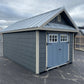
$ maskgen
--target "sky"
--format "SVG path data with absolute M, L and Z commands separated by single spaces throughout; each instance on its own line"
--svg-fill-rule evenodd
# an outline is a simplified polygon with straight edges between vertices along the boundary
M 20 20 L 34 16 L 48 11 L 59 8 L 60 7 L 65 7 L 68 12 L 71 16 L 72 18 L 75 22 L 77 26 L 84 26 L 84 0 L 0 0 L 0 26 L 1 28 L 5 28 L 10 25 Z

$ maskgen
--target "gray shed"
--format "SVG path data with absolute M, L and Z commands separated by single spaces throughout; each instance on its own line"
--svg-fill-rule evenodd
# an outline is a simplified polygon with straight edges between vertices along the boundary
M 3 32 L 3 55 L 8 58 L 21 65 L 38 74 L 47 70 L 53 69 L 53 68 L 64 65 L 70 63 L 72 63 L 72 61 L 74 57 L 74 34 L 78 32 L 78 28 L 77 27 L 73 21 L 70 16 L 65 9 L 66 8 L 59 8 L 54 10 L 35 16 L 21 21 L 14 23 L 16 24 L 11 25 L 7 28 L 1 31 L 2 34 Z

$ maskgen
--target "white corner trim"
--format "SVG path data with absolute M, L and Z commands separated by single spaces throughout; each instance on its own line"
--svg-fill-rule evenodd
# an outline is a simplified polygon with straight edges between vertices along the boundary
M 39 31 L 36 31 L 36 74 L 39 74 Z

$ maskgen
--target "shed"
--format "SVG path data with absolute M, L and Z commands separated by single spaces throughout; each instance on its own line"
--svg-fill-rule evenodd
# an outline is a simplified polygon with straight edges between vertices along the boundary
M 71 18 L 69 14 L 68 13 L 65 8 L 59 8 L 54 10 L 35 16 L 30 18 L 17 22 L 12 25 L 11 25 L 7 28 L 1 31 L 2 34 L 3 32 L 3 42 L 4 40 L 3 47 L 3 51 L 4 51 L 3 55 L 8 58 L 19 64 L 20 64 L 25 67 L 37 74 L 38 74 L 47 70 L 53 69 L 53 68 L 64 65 L 70 63 L 72 63 L 72 61 L 74 57 L 74 36 L 78 31 L 78 29 L 74 22 Z

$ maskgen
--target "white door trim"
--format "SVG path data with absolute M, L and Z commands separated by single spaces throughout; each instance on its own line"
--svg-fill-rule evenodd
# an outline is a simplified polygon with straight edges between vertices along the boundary
M 54 68 L 67 64 L 69 62 L 63 63 L 65 64 L 60 64 L 60 65 L 49 68 L 47 68 L 48 64 L 48 53 L 47 49 L 48 51 L 48 47 L 46 44 L 46 68 L 47 71 Z M 69 55 L 69 51 L 70 39 L 70 34 L 68 34 L 68 42 L 69 40 L 68 49 L 68 62 L 70 60 Z M 46 32 L 46 43 L 47 44 L 48 38 L 48 34 Z M 60 34 L 61 34 L 61 33 L 60 32 Z
M 69 64 L 67 63 L 63 63 L 65 64 L 60 64 L 60 65 L 49 68 L 46 69 L 46 71 L 56 68 L 62 66 L 66 64 Z

